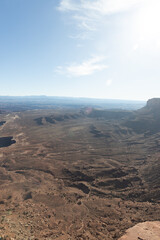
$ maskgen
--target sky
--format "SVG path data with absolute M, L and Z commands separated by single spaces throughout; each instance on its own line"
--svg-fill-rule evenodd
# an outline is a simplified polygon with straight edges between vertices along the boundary
M 0 95 L 22 96 L 35 95 L 82 97 L 112 99 L 141 100 L 145 100 L 155 97 L 160 97 L 160 16 L 160 0 L 0 0 Z

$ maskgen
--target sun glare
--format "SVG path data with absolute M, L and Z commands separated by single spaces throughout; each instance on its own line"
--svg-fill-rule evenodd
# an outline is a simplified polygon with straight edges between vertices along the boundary
M 138 43 L 144 47 L 148 47 L 148 48 L 153 50 L 154 52 L 154 48 L 156 51 L 158 47 L 160 51 L 160 29 L 159 25 L 160 21 L 160 13 L 159 15 L 160 9 L 160 1 L 158 0 L 149 1 L 151 0 L 144 2 L 144 4 L 143 6 L 136 14 L 134 22 L 134 31 L 135 37 Z

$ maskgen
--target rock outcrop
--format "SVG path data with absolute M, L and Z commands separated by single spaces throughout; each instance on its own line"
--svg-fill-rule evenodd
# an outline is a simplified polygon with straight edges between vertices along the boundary
M 147 108 L 149 110 L 154 110 L 158 109 L 156 110 L 160 109 L 160 98 L 151 98 L 153 99 L 149 99 L 147 102 L 147 104 L 145 108 Z
M 136 225 L 128 230 L 127 231 L 125 235 L 118 240 L 159 240 L 160 238 L 160 222 L 156 221 L 153 222 L 148 222 L 140 223 Z
M 124 125 L 132 129 L 134 132 L 139 133 L 146 133 L 150 135 L 155 133 L 160 132 L 160 98 L 155 98 L 148 100 L 146 106 L 141 109 L 137 110 L 132 117 L 131 117 L 126 121 L 125 121 Z

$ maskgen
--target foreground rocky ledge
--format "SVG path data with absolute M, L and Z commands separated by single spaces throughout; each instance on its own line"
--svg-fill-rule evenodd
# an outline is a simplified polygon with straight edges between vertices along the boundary
M 140 223 L 129 229 L 127 231 L 125 235 L 118 240 L 159 240 L 160 238 L 160 221 L 155 221 L 153 222 L 148 222 Z

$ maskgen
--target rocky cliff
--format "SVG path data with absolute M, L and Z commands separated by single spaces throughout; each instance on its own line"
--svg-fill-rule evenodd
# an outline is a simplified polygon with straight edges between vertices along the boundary
M 148 99 L 146 106 L 134 112 L 134 115 L 131 117 L 126 121 L 125 121 L 124 125 L 132 129 L 134 132 L 138 133 L 142 134 L 140 133 L 154 134 L 160 132 L 160 98 L 154 98 L 149 100 Z

